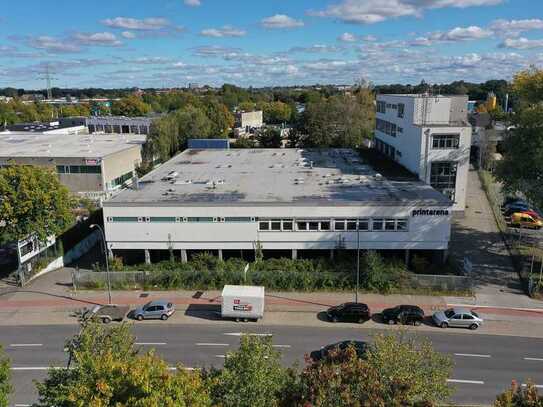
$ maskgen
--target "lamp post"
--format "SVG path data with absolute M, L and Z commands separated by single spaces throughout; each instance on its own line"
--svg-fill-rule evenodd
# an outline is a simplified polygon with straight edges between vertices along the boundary
M 357 219 L 357 266 L 356 285 L 355 298 L 355 302 L 358 303 L 359 279 L 360 269 L 360 255 L 359 257 L 360 249 L 360 237 L 359 222 Z
M 108 303 L 110 304 L 112 303 L 111 292 L 111 286 L 109 270 L 108 256 L 106 242 L 105 238 L 105 234 L 103 230 L 99 225 L 95 224 L 91 224 L 90 227 L 92 229 L 97 228 L 100 232 L 103 245 L 105 258 L 106 268 L 107 281 L 108 293 Z

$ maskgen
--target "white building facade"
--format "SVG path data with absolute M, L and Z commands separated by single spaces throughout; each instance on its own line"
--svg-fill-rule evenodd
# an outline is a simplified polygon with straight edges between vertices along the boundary
M 445 195 L 454 202 L 453 211 L 464 212 L 466 201 L 467 179 L 469 168 L 471 137 L 472 130 L 467 120 L 468 96 L 391 95 L 377 95 L 375 145 L 377 149 L 415 174 L 423 181 Z

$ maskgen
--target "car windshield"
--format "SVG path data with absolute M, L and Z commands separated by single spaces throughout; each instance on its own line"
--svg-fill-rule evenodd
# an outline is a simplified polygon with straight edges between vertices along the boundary
M 173 307 L 173 304 L 172 303 L 168 303 L 167 306 L 168 309 Z
M 142 309 L 145 310 L 146 310 L 151 306 L 152 302 L 149 302 L 143 306 Z
M 476 312 L 472 311 L 471 310 L 471 314 L 476 317 L 479 318 L 480 318 L 478 314 Z
M 446 317 L 448 318 L 452 318 L 455 314 L 454 310 L 453 309 L 449 309 L 444 312 Z

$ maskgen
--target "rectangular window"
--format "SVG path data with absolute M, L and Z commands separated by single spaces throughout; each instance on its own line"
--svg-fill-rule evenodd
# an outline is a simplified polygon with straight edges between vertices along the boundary
M 282 221 L 282 229 L 285 231 L 292 231 L 293 229 L 293 221 L 288 219 L 286 219 Z
M 251 222 L 251 218 L 249 217 L 226 217 L 225 220 L 225 222 Z
M 398 110 L 397 113 L 398 118 L 402 118 L 404 117 L 404 113 L 405 105 L 403 103 L 399 103 L 397 107 Z
M 268 221 L 260 221 L 259 224 L 259 230 L 262 231 L 266 231 L 270 230 L 270 225 Z
M 433 149 L 459 149 L 459 134 L 433 134 L 433 140 L 432 145 Z
M 341 231 L 345 230 L 345 220 L 337 219 L 336 219 L 334 223 L 334 229 L 337 231 Z
M 450 199 L 454 201 L 455 193 L 456 182 L 457 164 L 456 162 L 431 162 L 431 170 L 430 185 L 437 190 L 446 195 Z
M 297 231 L 303 231 L 307 230 L 307 226 L 308 226 L 306 221 L 300 221 L 296 222 Z
M 187 220 L 189 222 L 199 222 L 203 223 L 214 222 L 214 218 L 212 217 L 188 217 Z
M 382 219 L 372 219 L 372 230 L 375 231 L 382 231 L 384 228 L 384 220 Z
M 397 222 L 396 227 L 397 231 L 407 231 L 407 219 L 397 219 Z
M 171 223 L 175 223 L 176 221 L 176 217 L 150 217 L 150 222 L 156 222 Z
M 281 229 L 281 220 L 279 219 L 273 219 L 271 222 L 271 230 L 276 231 L 280 231 Z
M 80 166 L 72 165 L 70 166 L 69 167 L 69 172 L 73 174 L 76 173 L 80 173 Z
M 331 225 L 329 221 L 321 221 L 320 224 L 320 230 L 325 231 L 329 231 Z
M 309 222 L 308 221 L 309 230 L 314 231 L 320 230 L 319 229 L 319 222 L 313 221 Z
M 138 217 L 112 217 L 112 221 L 115 222 L 138 222 Z
M 395 229 L 396 222 L 395 219 L 393 219 L 387 218 L 385 221 L 385 230 L 388 231 L 394 231 Z
M 358 221 L 349 219 L 348 221 L 347 219 L 347 230 L 349 231 L 353 231 L 357 230 L 357 222 Z
M 396 137 L 396 124 L 392 123 L 391 124 L 391 131 L 390 135 L 393 137 Z
M 358 223 L 358 227 L 360 231 L 368 231 L 369 229 L 369 220 L 367 219 L 359 219 Z
M 59 165 L 55 168 L 57 168 L 57 173 L 62 174 L 66 173 L 66 169 L 65 166 L 61 165 Z

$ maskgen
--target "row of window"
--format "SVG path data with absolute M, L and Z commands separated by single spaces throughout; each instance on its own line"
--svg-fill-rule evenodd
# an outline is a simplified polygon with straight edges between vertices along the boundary
M 131 180 L 133 177 L 133 172 L 131 171 L 125 174 L 124 174 L 109 182 L 109 187 L 112 189 L 122 185 L 127 181 Z
M 433 138 L 432 145 L 433 149 L 459 149 L 460 138 L 459 134 L 435 134 L 431 137 Z
M 376 119 L 376 129 L 390 136 L 394 137 L 398 134 L 404 133 L 403 132 L 403 128 L 398 126 L 394 123 L 379 119 Z
M 101 174 L 101 166 L 97 165 L 61 165 L 57 165 L 57 173 L 62 174 Z
M 108 217 L 107 222 L 124 223 L 206 223 L 215 223 L 258 222 L 259 231 L 357 231 L 408 231 L 408 220 L 405 218 L 397 218 L 331 219 L 269 219 L 250 217 Z
M 458 162 L 432 162 L 431 164 L 430 185 L 435 189 L 446 195 L 453 201 L 455 200 L 456 177 Z
M 387 103 L 383 101 L 377 101 L 377 105 L 376 109 L 378 113 L 386 113 L 387 108 L 397 110 L 397 117 L 402 118 L 404 117 L 405 111 L 405 106 L 403 103 L 393 104 Z
M 382 153 L 390 158 L 394 160 L 396 160 L 396 155 L 400 157 L 402 156 L 401 152 L 393 147 L 384 142 L 379 139 L 375 138 L 375 148 Z

